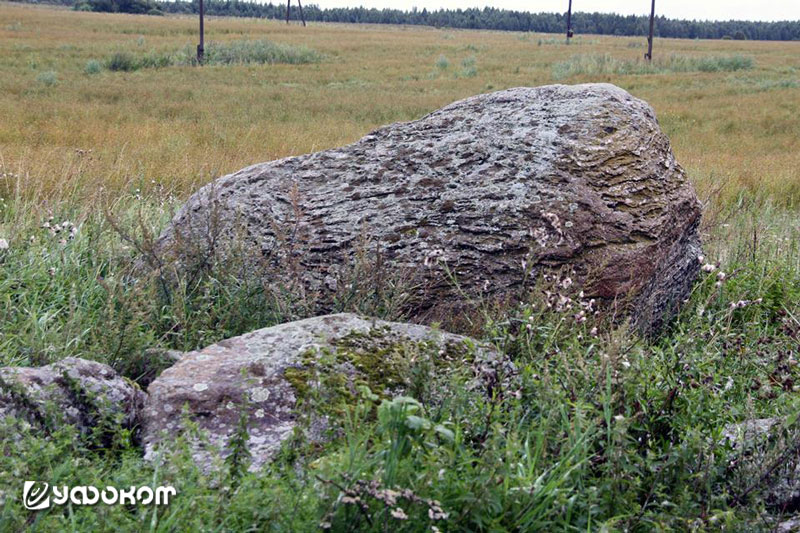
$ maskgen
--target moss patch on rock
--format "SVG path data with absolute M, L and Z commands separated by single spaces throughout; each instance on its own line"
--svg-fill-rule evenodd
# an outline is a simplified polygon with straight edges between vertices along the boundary
M 380 398 L 387 398 L 411 390 L 413 396 L 417 396 L 437 377 L 444 377 L 452 363 L 468 364 L 474 360 L 474 347 L 466 343 L 440 343 L 433 339 L 414 341 L 393 334 L 389 327 L 376 327 L 366 332 L 354 331 L 332 342 L 330 347 L 307 351 L 302 357 L 299 365 L 284 369 L 284 377 L 295 390 L 299 405 L 311 403 L 317 411 L 328 415 L 341 414 L 344 407 L 353 404 L 357 399 L 360 389 L 366 387 Z

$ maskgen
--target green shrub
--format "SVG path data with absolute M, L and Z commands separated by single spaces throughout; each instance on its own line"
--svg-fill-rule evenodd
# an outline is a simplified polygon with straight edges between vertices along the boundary
M 117 52 L 108 59 L 106 63 L 106 68 L 111 71 L 119 71 L 128 72 L 138 70 L 141 66 L 139 61 L 138 61 L 130 54 L 126 52 Z
M 36 79 L 40 83 L 46 87 L 50 87 L 55 86 L 58 82 L 57 74 L 53 71 L 46 71 L 39 74 Z
M 447 57 L 443 55 L 440 55 L 437 59 L 435 63 L 436 68 L 440 70 L 445 70 L 450 67 L 449 66 L 450 63 Z
M 476 59 L 473 55 L 462 60 L 462 68 L 460 72 L 460 76 L 465 77 L 475 77 L 477 74 Z
M 92 59 L 87 62 L 84 71 L 87 74 L 91 75 L 100 73 L 102 69 L 102 65 L 99 61 Z

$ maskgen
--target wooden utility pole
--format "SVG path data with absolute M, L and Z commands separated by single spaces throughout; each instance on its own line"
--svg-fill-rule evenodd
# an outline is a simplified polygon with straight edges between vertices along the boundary
M 198 64 L 202 64 L 204 57 L 204 5 L 203 0 L 199 0 L 199 43 L 197 47 L 197 58 Z
M 653 43 L 654 27 L 655 5 L 655 0 L 652 0 L 651 9 L 650 22 L 649 27 L 648 46 L 648 50 L 646 54 L 645 53 L 645 58 L 648 62 L 652 61 L 652 53 Z
M 302 8 L 301 0 L 297 0 L 302 24 L 305 28 L 306 24 Z M 287 0 L 286 21 L 287 24 L 289 24 L 290 16 L 290 10 L 291 0 Z
M 568 12 L 567 17 L 567 27 L 566 34 L 567 42 L 569 42 L 569 39 L 573 36 L 573 32 L 571 26 L 571 18 L 572 4 L 572 0 L 569 0 Z
M 302 7 L 301 0 L 298 0 L 298 3 L 300 14 L 303 27 L 307 26 L 304 18 L 303 11 Z

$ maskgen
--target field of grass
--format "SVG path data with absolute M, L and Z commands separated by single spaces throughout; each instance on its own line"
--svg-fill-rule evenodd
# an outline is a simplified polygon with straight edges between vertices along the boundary
M 244 474 L 238 464 L 209 477 L 192 466 L 179 438 L 171 462 L 158 467 L 142 462 L 134 435 L 119 435 L 114 450 L 97 449 L 90 440 L 61 427 L 46 439 L 32 431 L 0 426 L 0 531 L 162 531 L 319 530 L 429 531 L 688 530 L 771 530 L 779 518 L 795 510 L 770 508 L 762 493 L 774 461 L 795 461 L 800 402 L 800 216 L 800 43 L 656 40 L 654 65 L 641 63 L 643 39 L 580 35 L 568 46 L 558 36 L 406 27 L 311 24 L 308 28 L 255 19 L 209 18 L 206 25 L 213 65 L 191 66 L 197 21 L 193 18 L 111 15 L 0 2 L 0 237 L 9 244 L 0 250 L 0 365 L 42 365 L 71 355 L 100 360 L 144 386 L 158 369 L 146 349 L 153 346 L 189 350 L 253 329 L 305 316 L 308 303 L 271 294 L 219 264 L 201 281 L 166 292 L 155 284 L 130 284 L 127 275 L 136 256 L 191 191 L 214 178 L 251 164 L 346 144 L 389 122 L 414 119 L 462 97 L 509 87 L 599 81 L 615 83 L 651 103 L 706 206 L 703 227 L 706 258 L 717 270 L 703 274 L 683 313 L 660 339 L 642 339 L 623 325 L 574 321 L 570 313 L 545 312 L 534 292 L 528 304 L 508 309 L 478 309 L 469 333 L 494 342 L 515 359 L 520 370 L 520 388 L 495 401 L 479 402 L 455 385 L 445 410 L 424 408 L 419 414 L 453 429 L 453 441 L 442 441 L 403 425 L 403 415 L 377 418 L 378 404 L 365 395 L 343 423 L 343 437 L 321 450 L 294 441 L 264 473 Z M 71 485 L 174 484 L 180 493 L 168 508 L 80 506 L 35 513 L 23 510 L 18 495 L 24 478 Z M 784 438 L 771 441 L 758 465 L 738 468 L 747 458 L 719 439 L 725 424 L 771 416 L 786 417 Z M 439 501 L 448 518 L 431 522 L 423 505 L 403 504 L 409 519 L 397 518 L 357 480 Z M 403 319 L 363 299 L 356 310 Z M 367 502 L 367 511 L 341 500 L 356 493 Z

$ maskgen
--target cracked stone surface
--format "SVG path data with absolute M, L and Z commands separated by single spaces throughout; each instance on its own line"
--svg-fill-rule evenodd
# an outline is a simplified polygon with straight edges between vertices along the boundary
M 255 165 L 218 179 L 194 193 L 159 239 L 158 250 L 183 268 L 207 256 L 238 257 L 248 263 L 249 274 L 314 296 L 321 312 L 329 311 L 338 292 L 352 282 L 359 260 L 387 270 L 389 276 L 406 281 L 407 308 L 416 321 L 433 320 L 464 304 L 465 298 L 510 296 L 544 272 L 567 267 L 578 289 L 619 312 L 628 313 L 643 330 L 655 331 L 687 295 L 698 270 L 700 205 L 650 105 L 609 83 L 510 89 L 457 101 L 416 121 L 388 125 L 345 147 Z M 527 277 L 522 261 L 533 270 Z M 457 277 L 457 290 L 448 275 Z
M 191 441 L 193 457 L 203 469 L 213 469 L 216 456 L 209 446 L 215 447 L 223 457 L 229 453 L 229 444 L 244 411 L 247 417 L 249 439 L 246 446 L 252 457 L 251 469 L 255 470 L 264 465 L 293 433 L 300 421 L 296 409 L 299 394 L 285 374 L 288 368 L 299 369 L 309 364 L 307 357 L 317 358 L 327 349 L 334 350 L 342 339 L 359 339 L 362 351 L 378 353 L 394 343 L 424 343 L 442 358 L 446 352 L 462 365 L 460 357 L 469 352 L 474 366 L 483 377 L 497 371 L 512 372 L 513 366 L 495 350 L 470 339 L 419 325 L 383 321 L 350 314 L 336 314 L 292 322 L 259 330 L 215 344 L 198 351 L 188 353 L 151 383 L 143 420 L 143 441 L 146 459 L 157 459 L 160 442 L 171 439 L 185 427 L 186 416 L 205 433 L 206 442 L 196 438 Z M 325 427 L 324 416 L 307 433 L 311 440 L 322 440 Z M 345 372 L 358 374 L 359 370 L 351 367 Z
M 21 367 L 0 367 L 0 419 L 12 417 L 43 429 L 52 430 L 60 424 L 72 424 L 84 432 L 91 430 L 102 416 L 121 421 L 122 427 L 135 428 L 144 403 L 145 393 L 129 381 L 121 377 L 108 365 L 83 359 L 70 357 L 53 364 L 37 368 Z

